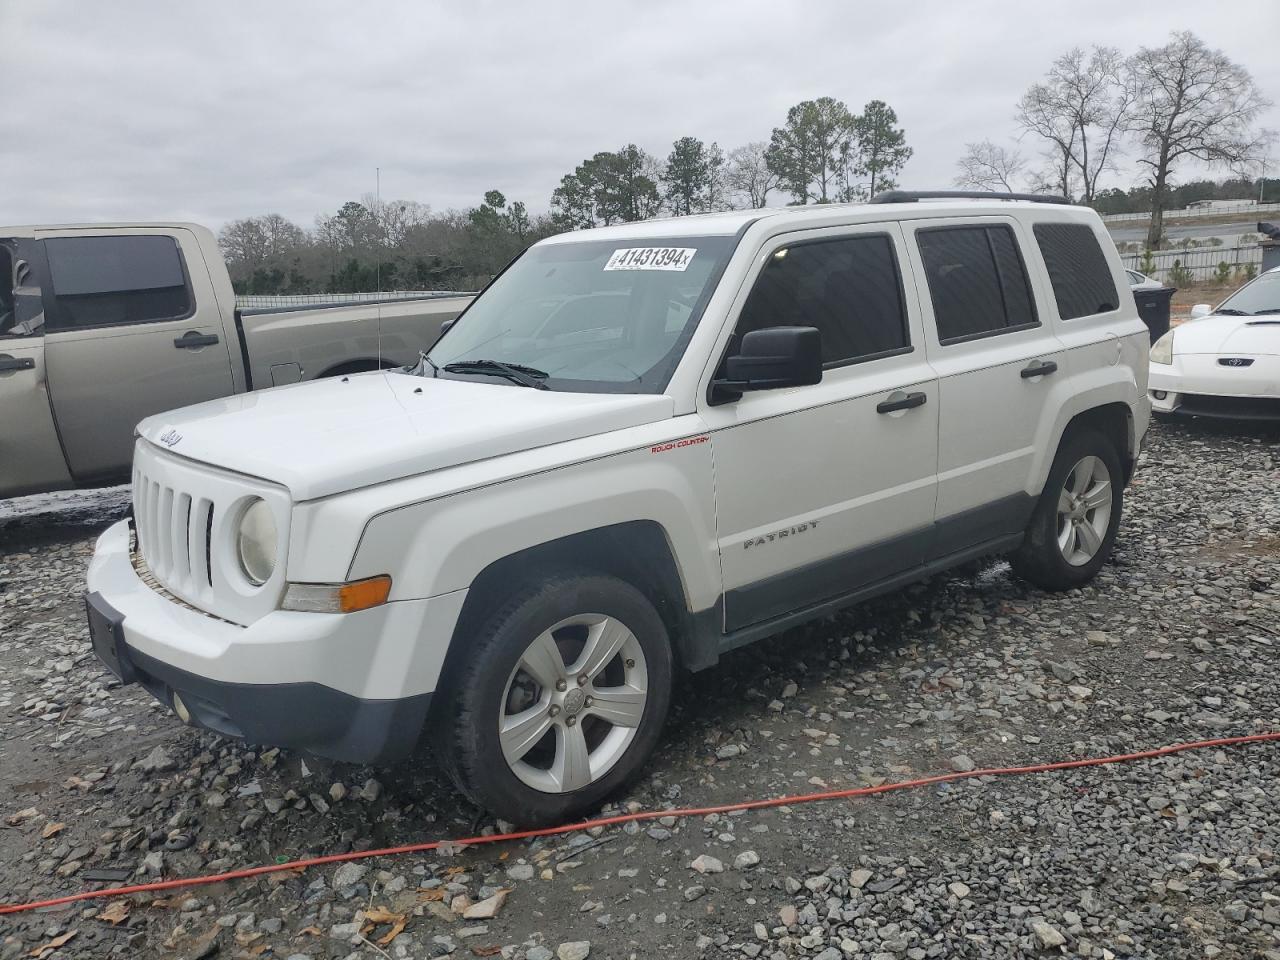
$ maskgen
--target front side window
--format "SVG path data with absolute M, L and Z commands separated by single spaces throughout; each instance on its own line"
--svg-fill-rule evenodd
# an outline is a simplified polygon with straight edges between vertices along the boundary
M 824 365 L 831 366 L 873 358 L 910 348 L 900 273 L 892 240 L 882 233 L 851 237 L 798 242 L 773 252 L 764 265 L 741 312 L 735 333 L 738 338 L 750 331 L 777 326 L 815 326 L 821 332 Z
M 1012 229 L 1004 225 L 964 226 L 921 229 L 915 234 L 924 264 L 940 342 L 944 345 L 1024 329 L 1038 325 L 1028 277 Z
M 183 319 L 192 313 L 192 298 L 176 240 L 168 236 L 56 237 L 45 242 L 56 307 L 49 329 L 71 329 Z
M 732 235 L 654 239 L 567 241 L 533 247 L 501 274 L 474 302 L 430 352 L 429 359 L 440 376 L 504 380 L 501 370 L 483 363 L 493 361 L 520 370 L 548 388 L 576 392 L 661 393 L 675 369 L 736 240 Z
M 1067 320 L 1116 311 L 1119 307 L 1119 300 L 1109 265 L 1092 228 L 1084 224 L 1038 223 L 1032 228 L 1046 266 L 1061 319 Z M 1142 282 L 1143 277 L 1130 272 L 1130 282 Z

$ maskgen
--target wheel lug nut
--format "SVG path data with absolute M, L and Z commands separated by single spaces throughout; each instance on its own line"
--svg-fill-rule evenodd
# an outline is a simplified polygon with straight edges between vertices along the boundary
M 553 717 L 557 716 L 561 712 L 561 708 L 557 705 L 552 704 L 550 708 L 549 715 Z
M 585 700 L 585 707 L 589 707 L 593 706 L 594 702 L 594 698 L 588 696 Z
M 567 682 L 562 679 L 556 682 L 556 689 L 561 692 L 565 691 L 567 688 Z
M 576 718 L 573 716 L 569 716 L 565 721 L 567 725 L 571 727 L 576 724 Z
M 579 686 L 585 686 L 589 679 L 586 674 L 580 674 L 577 678 L 577 682 Z
M 628 658 L 630 659 L 626 659 L 625 664 L 627 668 L 634 668 L 636 664 L 636 660 Z

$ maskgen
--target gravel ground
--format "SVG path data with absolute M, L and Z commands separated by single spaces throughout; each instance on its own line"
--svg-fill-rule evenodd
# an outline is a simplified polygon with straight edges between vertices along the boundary
M 1280 958 L 1280 749 L 1270 744 L 1055 774 L 967 781 L 873 798 L 607 829 L 546 840 L 405 856 L 0 919 L 0 959 L 75 957 L 401 958 L 495 956 L 533 960 L 630 957 L 901 958 L 1051 956 Z M 1004 564 L 970 568 L 742 651 L 681 685 L 664 743 L 644 779 L 618 803 L 652 809 L 872 784 L 943 771 L 1117 753 L 1188 740 L 1280 729 L 1280 446 L 1275 433 L 1158 424 L 1129 498 L 1116 558 L 1090 589 L 1045 596 L 1011 579 Z M 123 491 L 0 506 L 0 903 L 101 887 L 106 879 L 177 877 L 287 859 L 493 831 L 497 825 L 453 795 L 425 754 L 398 770 L 370 770 L 255 748 L 185 728 L 136 688 L 116 688 L 90 656 L 78 591 L 95 532 L 124 508 Z

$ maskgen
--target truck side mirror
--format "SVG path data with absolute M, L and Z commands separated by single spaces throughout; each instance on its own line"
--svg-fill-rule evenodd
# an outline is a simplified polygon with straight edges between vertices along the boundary
M 723 367 L 723 376 L 712 382 L 712 402 L 726 402 L 740 397 L 743 392 L 818 384 L 823 375 L 821 333 L 814 327 L 779 326 L 750 331 L 743 336 L 737 353 L 726 358 Z
M 1190 313 L 1190 318 L 1193 320 L 1209 316 L 1213 311 L 1211 304 L 1201 303 L 1193 306 Z

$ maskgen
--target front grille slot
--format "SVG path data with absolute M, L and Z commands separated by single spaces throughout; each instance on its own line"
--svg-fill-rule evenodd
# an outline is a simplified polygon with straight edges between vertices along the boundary
M 154 578 L 189 596 L 207 595 L 213 584 L 211 564 L 211 544 L 215 505 L 212 499 L 187 492 L 147 476 L 145 467 L 139 467 L 134 474 L 134 514 L 137 531 L 138 548 Z

